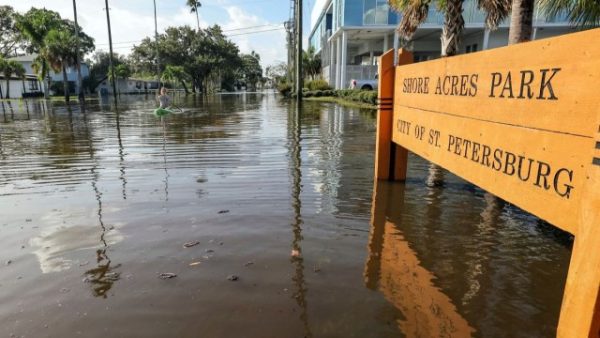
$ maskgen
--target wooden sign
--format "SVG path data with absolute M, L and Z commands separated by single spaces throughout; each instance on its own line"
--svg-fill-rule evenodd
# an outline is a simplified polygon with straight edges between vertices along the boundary
M 410 65 L 411 54 L 402 51 L 399 59 L 402 66 L 394 67 L 389 62 L 389 55 L 383 55 L 380 64 L 380 110 L 376 163 L 376 177 L 404 179 L 406 168 L 405 150 L 411 151 L 465 179 L 576 236 L 558 332 L 563 337 L 598 337 L 600 269 L 600 45 L 592 42 L 600 40 L 600 29 L 480 52 Z M 578 288 L 588 288 L 585 295 L 574 286 L 579 282 Z M 387 145 L 386 138 L 391 138 L 391 145 Z M 583 319 L 581 311 L 585 311 L 587 318 Z

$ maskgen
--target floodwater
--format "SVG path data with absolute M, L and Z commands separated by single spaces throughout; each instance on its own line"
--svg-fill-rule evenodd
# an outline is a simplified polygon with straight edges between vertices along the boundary
M 161 119 L 154 116 L 152 98 L 125 97 L 116 109 L 106 102 L 92 102 L 85 108 L 35 102 L 0 105 L 0 337 L 487 337 L 554 337 L 573 240 L 571 236 L 412 155 L 406 183 L 373 182 L 375 113 L 321 103 L 306 103 L 300 112 L 271 92 L 250 94 L 176 98 L 186 112 Z M 177 274 L 175 278 L 158 278 L 165 273 Z

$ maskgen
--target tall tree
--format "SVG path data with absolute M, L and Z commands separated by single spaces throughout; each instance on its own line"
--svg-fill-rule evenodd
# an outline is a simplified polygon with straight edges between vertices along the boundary
M 63 78 L 63 84 L 65 101 L 69 103 L 69 98 L 70 94 L 69 90 L 69 86 L 66 69 L 71 66 L 74 66 L 76 62 L 76 51 L 74 51 L 72 47 L 75 42 L 75 36 L 64 30 L 51 30 L 46 36 L 45 41 L 44 56 L 53 70 L 57 72 L 62 70 Z
M 47 37 L 51 31 L 59 31 L 66 36 L 70 36 L 71 50 L 75 44 L 75 37 L 78 30 L 73 21 L 62 19 L 58 13 L 45 9 L 32 8 L 23 15 L 16 15 L 16 26 L 20 30 L 27 41 L 26 46 L 27 52 L 38 54 L 32 66 L 40 79 L 45 85 L 45 93 L 47 96 L 48 90 L 48 84 L 45 80 L 51 67 L 49 58 L 52 54 L 48 52 Z M 79 41 L 80 51 L 83 55 L 94 50 L 94 39 L 83 32 L 79 30 Z M 73 53 L 77 52 L 74 49 Z
M 245 80 L 247 88 L 255 91 L 257 82 L 262 78 L 262 69 L 260 63 L 260 56 L 252 50 L 251 54 L 241 54 L 242 66 L 240 72 L 241 77 Z
M 559 14 L 565 12 L 567 13 L 569 21 L 574 24 L 582 28 L 587 28 L 600 26 L 600 1 L 596 0 L 539 0 L 540 7 L 543 13 L 550 17 L 554 17 Z
M 14 19 L 16 14 L 11 6 L 0 6 L 0 56 L 4 57 L 8 57 L 13 54 L 17 48 L 22 47 L 23 37 L 20 31 L 17 27 Z
M 201 1 L 193 0 L 187 0 L 186 4 L 189 8 L 190 6 L 190 12 L 196 14 L 197 22 L 197 26 L 198 30 L 200 30 L 199 19 L 198 8 L 202 6 L 200 2 Z

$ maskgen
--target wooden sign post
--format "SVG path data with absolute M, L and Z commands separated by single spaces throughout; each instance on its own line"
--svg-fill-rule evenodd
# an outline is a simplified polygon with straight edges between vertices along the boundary
M 393 67 L 393 51 L 383 55 L 380 62 L 380 107 L 378 122 L 375 175 L 379 179 L 405 179 L 407 161 L 405 148 L 566 231 L 576 235 L 563 301 L 557 336 L 562 337 L 600 337 L 600 45 L 593 43 L 600 40 L 600 28 L 564 36 L 415 64 L 406 52 L 400 51 L 401 66 Z M 393 117 L 389 109 L 393 105 Z

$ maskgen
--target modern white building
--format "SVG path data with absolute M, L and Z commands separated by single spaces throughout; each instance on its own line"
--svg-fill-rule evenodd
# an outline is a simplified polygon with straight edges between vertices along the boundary
M 377 71 L 377 56 L 394 47 L 394 41 L 398 39 L 395 30 L 400 19 L 399 15 L 390 8 L 387 0 L 316 0 L 311 15 L 311 32 L 309 36 L 309 44 L 321 55 L 323 76 L 335 89 L 348 88 L 351 79 L 374 79 Z M 465 27 L 461 42 L 462 52 L 467 53 L 490 48 L 494 48 L 507 45 L 509 24 L 507 19 L 496 31 L 490 32 L 484 29 L 485 14 L 477 8 L 477 0 L 465 0 L 463 16 L 465 21 Z M 427 60 L 439 57 L 441 52 L 440 37 L 444 20 L 443 14 L 432 4 L 426 21 L 417 31 L 407 48 L 412 50 L 416 62 Z M 574 31 L 564 16 L 553 18 L 546 17 L 536 10 L 534 17 L 534 25 L 533 40 L 567 33 Z
M 36 54 L 29 54 L 31 55 L 26 55 L 10 58 L 10 60 L 14 60 L 22 64 L 26 70 L 26 74 L 35 74 L 35 73 L 32 67 L 34 60 L 37 56 Z M 78 77 L 76 67 L 68 67 L 66 71 L 67 75 L 67 79 L 70 84 L 70 88 L 74 88 L 73 94 L 79 92 L 77 77 Z M 63 76 L 62 72 L 55 72 L 51 69 L 49 75 L 51 82 L 63 82 Z M 85 62 L 81 62 L 81 70 L 82 78 L 84 79 L 89 76 L 89 67 Z

